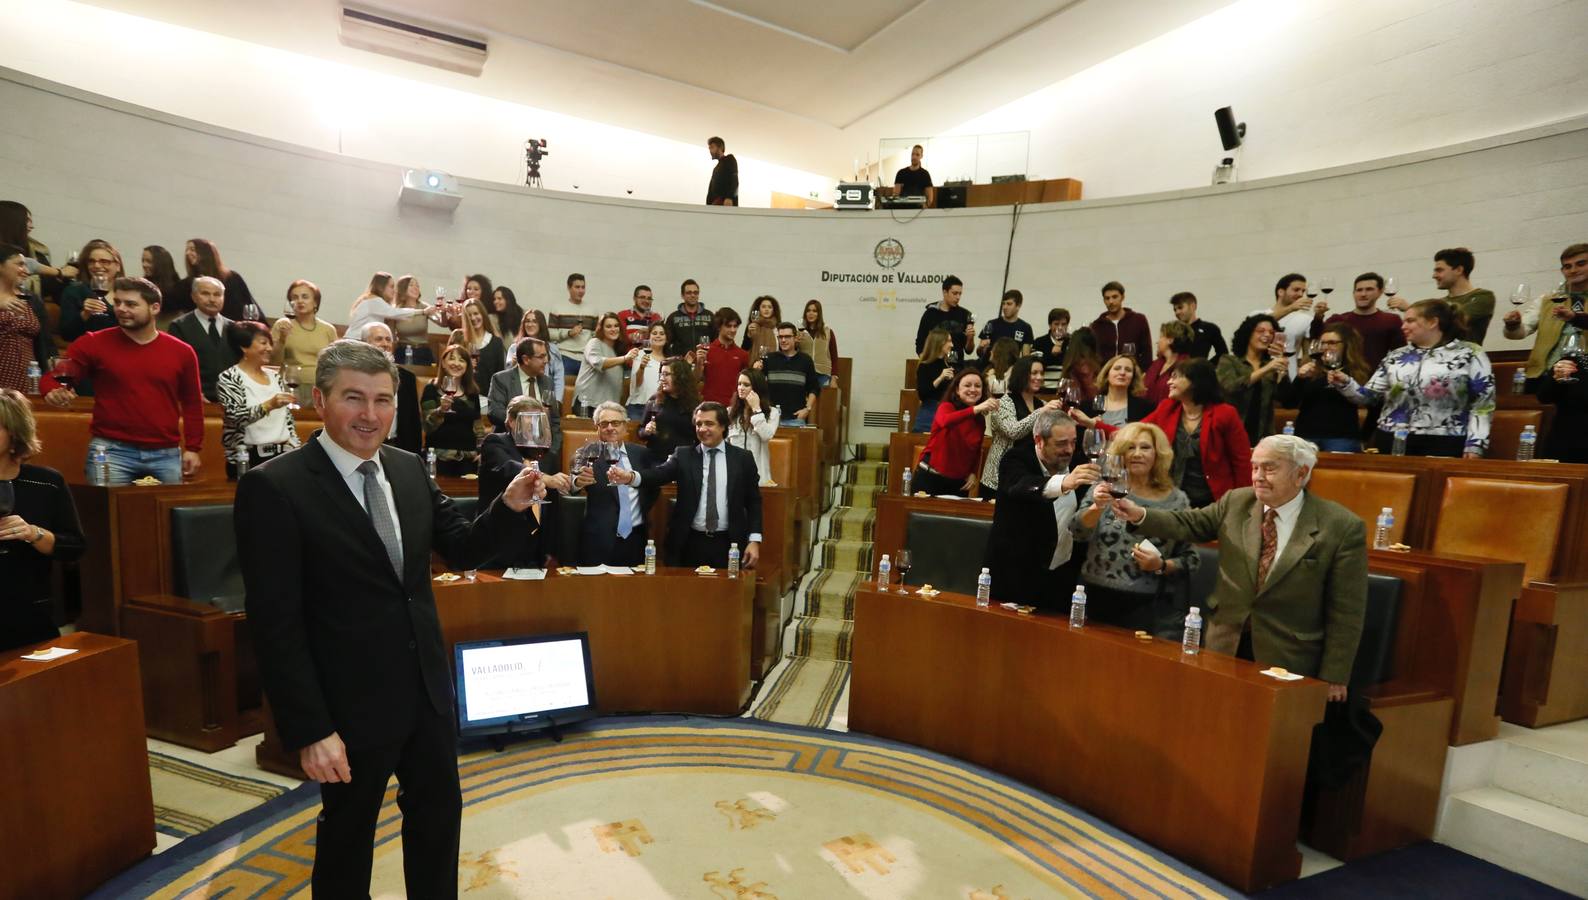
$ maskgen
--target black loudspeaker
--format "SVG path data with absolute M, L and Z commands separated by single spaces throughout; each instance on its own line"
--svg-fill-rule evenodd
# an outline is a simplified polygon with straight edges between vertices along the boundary
M 1239 147 L 1246 131 L 1245 123 L 1237 123 L 1231 107 L 1224 107 L 1215 111 L 1214 116 L 1224 150 L 1230 151 Z
M 936 208 L 962 208 L 966 206 L 968 182 L 948 182 L 936 189 Z

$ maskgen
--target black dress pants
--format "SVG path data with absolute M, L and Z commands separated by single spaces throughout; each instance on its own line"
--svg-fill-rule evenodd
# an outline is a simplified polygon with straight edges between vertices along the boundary
M 731 542 L 727 531 L 719 531 L 712 535 L 691 528 L 682 547 L 681 557 L 672 561 L 672 565 L 692 568 L 705 565 L 721 569 L 727 566 L 729 547 Z
M 390 745 L 347 749 L 352 782 L 321 784 L 322 810 L 318 818 L 312 888 L 315 898 L 368 898 L 373 858 L 373 845 L 382 799 L 393 773 L 399 781 L 397 804 L 402 813 L 402 846 L 406 896 L 418 898 L 457 898 L 461 808 L 455 730 L 451 716 L 437 715 L 425 705 L 405 741 Z

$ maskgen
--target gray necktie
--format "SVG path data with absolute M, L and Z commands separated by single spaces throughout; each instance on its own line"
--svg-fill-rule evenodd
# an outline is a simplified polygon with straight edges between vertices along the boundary
M 720 452 L 716 447 L 708 450 L 707 500 L 705 526 L 707 531 L 713 533 L 718 532 L 719 512 L 717 504 L 717 480 L 716 455 Z
M 394 571 L 401 579 L 403 572 L 402 552 L 393 519 L 377 477 L 378 467 L 374 461 L 366 460 L 356 469 L 363 475 L 363 487 L 366 509 L 378 534 L 381 538 Z
M 212 343 L 220 343 L 220 336 L 218 330 L 217 321 L 214 317 L 209 318 L 208 335 Z

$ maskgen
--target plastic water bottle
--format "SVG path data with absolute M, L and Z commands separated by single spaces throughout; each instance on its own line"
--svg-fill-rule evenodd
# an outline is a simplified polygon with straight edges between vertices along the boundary
M 437 475 L 437 459 L 435 449 L 431 448 L 426 450 L 425 458 L 428 474 L 433 478 Z
M 1284 425 L 1282 431 L 1283 435 L 1291 436 L 1295 436 L 1295 425 L 1293 420 L 1288 420 Z
M 1406 446 L 1409 435 L 1409 429 L 1403 425 L 1399 425 L 1394 429 L 1393 436 L 1393 441 L 1391 453 L 1395 456 L 1402 456 L 1406 455 Z
M 40 392 L 41 369 L 36 361 L 29 361 L 26 372 L 26 393 L 30 395 L 38 395 Z
M 883 554 L 878 565 L 877 581 L 878 589 L 882 592 L 889 592 L 890 586 L 891 563 L 889 554 Z
M 912 495 L 912 484 L 913 474 L 911 470 L 907 468 L 901 474 L 901 494 L 907 497 Z
M 728 578 L 738 578 L 740 574 L 741 554 L 738 544 L 735 542 L 730 545 L 728 557 Z
M 988 568 L 983 567 L 977 579 L 976 602 L 978 607 L 985 608 L 990 605 L 990 594 L 991 576 Z
M 234 454 L 234 462 L 236 477 L 239 481 L 245 475 L 249 468 L 249 455 L 246 445 L 239 445 Z
M 1383 507 L 1377 519 L 1374 540 L 1374 549 L 1385 550 L 1390 547 L 1390 536 L 1394 523 L 1394 516 L 1393 509 L 1389 507 Z
M 909 412 L 901 412 L 901 432 L 908 433 L 911 431 L 911 422 Z
M 657 568 L 657 549 L 654 540 L 648 540 L 645 547 L 644 554 L 644 573 L 647 575 L 655 575 Z
M 1517 455 L 1518 461 L 1532 461 L 1535 457 L 1537 436 L 1534 425 L 1525 425 L 1520 436 Z
M 1078 585 L 1072 596 L 1069 623 L 1071 628 L 1079 628 L 1084 627 L 1086 619 L 1087 597 L 1084 585 Z
M 94 483 L 101 486 L 109 486 L 111 482 L 111 476 L 110 465 L 108 461 L 108 455 L 105 449 L 99 448 L 94 451 L 93 459 L 94 463 Z
M 402 351 L 402 363 L 405 365 L 412 365 L 413 361 L 413 345 L 405 344 Z
M 1526 381 L 1527 377 L 1524 369 L 1519 367 L 1514 372 L 1512 377 L 1511 392 L 1514 395 L 1521 395 L 1525 393 Z
M 1182 653 L 1186 655 L 1196 655 L 1200 652 L 1202 637 L 1203 621 L 1198 607 L 1191 607 L 1185 620 L 1182 644 Z

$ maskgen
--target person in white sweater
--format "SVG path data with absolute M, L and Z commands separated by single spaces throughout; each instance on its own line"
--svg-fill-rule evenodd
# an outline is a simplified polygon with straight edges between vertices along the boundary
M 776 436 L 780 414 L 779 408 L 766 406 L 764 399 L 767 389 L 766 377 L 758 370 L 746 369 L 739 374 L 734 400 L 729 410 L 729 428 L 726 443 L 745 449 L 753 455 L 762 485 L 772 485 L 769 441 Z

